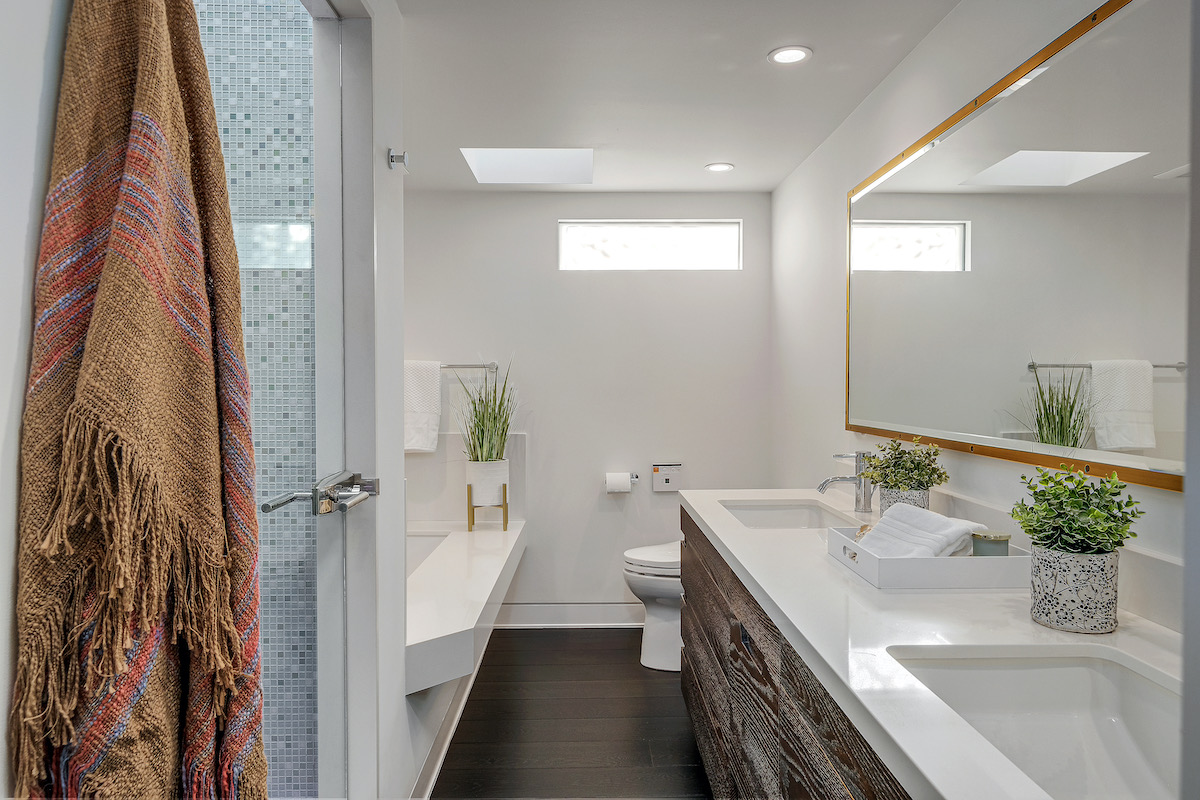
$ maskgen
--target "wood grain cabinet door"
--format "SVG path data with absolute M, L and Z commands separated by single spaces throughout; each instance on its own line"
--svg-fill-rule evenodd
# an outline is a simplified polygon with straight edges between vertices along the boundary
M 778 745 L 779 711 L 777 688 L 768 669 L 768 659 L 772 645 L 778 651 L 778 642 L 757 640 L 743 623 L 735 619 L 729 627 L 731 648 L 729 693 L 734 744 L 734 777 L 743 798 L 774 798 L 779 796 L 780 753 Z
M 686 640 L 681 665 L 681 677 L 684 699 L 692 722 L 697 744 L 713 796 L 717 800 L 736 800 L 740 798 L 733 775 L 730 757 L 731 749 L 728 743 L 728 701 L 724 694 L 724 686 L 715 692 L 712 683 L 698 676 L 706 669 L 693 667 L 692 658 L 703 659 L 703 644 L 698 649 L 693 643 L 690 647 Z M 723 703 L 723 711 L 714 710 L 713 706 L 720 708 Z
M 784 713 L 806 726 L 807 733 L 796 737 L 796 744 L 788 749 L 799 751 L 808 746 L 806 736 L 812 736 L 827 755 L 829 766 L 836 772 L 843 792 L 826 796 L 859 800 L 913 800 L 790 644 L 784 640 L 782 644 L 782 677 Z M 785 773 L 785 785 L 797 787 L 805 781 L 816 780 L 815 775 L 802 774 L 805 770 L 797 764 L 794 776 L 790 764 Z M 796 733 L 801 729 L 794 725 L 791 730 Z M 801 793 L 793 796 L 808 797 Z
M 854 796 L 833 764 L 819 737 L 796 700 L 795 693 L 785 686 L 780 693 L 780 779 L 782 796 L 791 800 L 856 800 Z
M 696 537 L 702 535 L 697 532 L 689 533 L 682 549 L 681 573 L 684 589 L 684 600 L 681 616 L 683 646 L 682 687 L 698 746 L 714 796 L 719 799 L 740 797 L 732 770 L 734 748 L 730 743 L 733 738 L 728 689 L 728 631 L 730 611 L 702 556 L 702 549 L 694 546 Z

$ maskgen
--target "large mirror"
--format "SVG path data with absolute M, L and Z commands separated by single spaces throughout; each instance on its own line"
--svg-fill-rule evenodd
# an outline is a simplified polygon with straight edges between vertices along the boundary
M 1092 473 L 1116 471 L 1128 482 L 1181 490 L 1184 465 L 1187 222 L 1188 218 L 1189 4 L 1184 0 L 1111 1 L 850 192 L 850 240 L 847 429 L 883 435 L 920 436 L 954 449 L 1048 466 L 1069 462 Z

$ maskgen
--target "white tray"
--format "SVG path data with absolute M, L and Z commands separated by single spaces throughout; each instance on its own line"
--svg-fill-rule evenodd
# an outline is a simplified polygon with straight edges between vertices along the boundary
M 879 589 L 987 589 L 1028 588 L 1030 584 L 1030 552 L 1011 545 L 1008 557 L 977 557 L 967 556 L 924 558 L 882 558 L 861 547 L 855 540 L 859 528 L 828 528 L 827 545 L 830 556 Z

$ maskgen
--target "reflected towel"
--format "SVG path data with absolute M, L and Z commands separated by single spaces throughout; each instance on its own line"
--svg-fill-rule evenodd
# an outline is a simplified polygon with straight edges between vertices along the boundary
M 1153 367 L 1149 361 L 1137 360 L 1104 360 L 1091 362 L 1091 389 L 1092 417 L 1097 447 L 1102 450 L 1130 450 L 1154 448 L 1156 444 L 1153 414 Z
M 878 522 L 860 539 L 860 546 L 881 558 L 914 557 L 937 557 L 950 556 L 971 547 L 971 532 L 984 529 L 984 525 L 966 520 L 946 517 L 940 514 L 903 503 L 891 505 Z
M 405 452 L 434 452 L 437 448 L 441 406 L 441 364 L 437 361 L 415 361 L 405 360 L 404 365 L 404 412 Z

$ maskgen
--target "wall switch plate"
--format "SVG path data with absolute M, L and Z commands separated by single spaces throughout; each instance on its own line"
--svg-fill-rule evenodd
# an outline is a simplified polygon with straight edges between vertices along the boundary
M 677 491 L 683 488 L 683 465 L 679 463 L 653 464 L 653 492 L 668 492 Z

